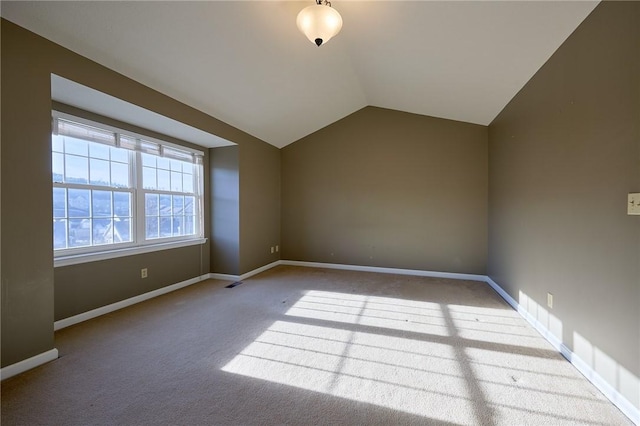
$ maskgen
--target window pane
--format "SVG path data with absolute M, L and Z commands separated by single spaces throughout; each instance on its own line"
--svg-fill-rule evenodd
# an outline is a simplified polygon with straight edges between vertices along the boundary
M 147 166 L 155 168 L 156 166 L 156 158 L 158 157 L 149 154 L 143 153 L 142 154 L 142 162 L 143 166 Z
M 160 220 L 160 228 L 159 226 L 160 233 L 160 237 L 168 237 L 172 236 L 172 227 L 171 223 L 172 223 L 171 217 L 161 217 Z
M 74 189 L 68 189 L 68 217 L 79 217 L 90 218 L 90 190 Z M 71 230 L 71 224 L 70 227 Z
M 65 155 L 65 182 L 70 183 L 76 183 L 87 184 L 89 175 L 88 172 L 88 158 L 71 155 Z
M 172 215 L 181 215 L 183 214 L 184 204 L 184 197 L 182 196 L 174 196 L 172 197 L 173 203 Z
M 68 154 L 73 154 L 81 156 L 88 156 L 88 143 L 82 140 L 69 137 L 64 137 L 65 151 Z
M 170 163 L 169 159 L 161 157 L 157 157 L 157 167 L 160 169 L 170 170 Z
M 121 148 L 113 147 L 111 147 L 110 150 L 111 157 L 111 161 L 121 162 L 122 163 L 129 163 L 129 150 Z
M 158 217 L 154 216 L 147 216 L 146 219 L 146 237 L 147 239 L 154 238 L 158 238 Z
M 159 198 L 159 212 L 160 216 L 167 216 L 171 215 L 171 196 L 169 195 L 160 195 Z
M 184 234 L 187 235 L 191 235 L 195 234 L 195 230 L 194 223 L 195 225 L 195 220 L 194 216 L 186 216 L 184 220 Z
M 183 177 L 183 191 L 187 193 L 193 193 L 194 191 L 193 179 L 193 175 L 191 174 L 184 174 Z
M 59 188 L 55 187 L 57 188 L 53 188 L 53 218 L 66 218 L 66 188 Z
M 156 216 L 159 214 L 158 205 L 158 195 L 156 194 L 145 194 L 145 215 L 150 216 Z
M 113 242 L 113 234 L 112 221 L 111 217 L 106 219 L 93 219 L 93 245 L 109 244 Z
M 76 247 L 89 246 L 91 241 L 90 236 L 90 219 L 70 219 L 68 223 L 69 223 L 69 247 Z
M 131 218 L 115 218 L 114 221 L 113 239 L 114 243 L 125 242 L 131 242 Z
M 109 162 L 104 160 L 96 159 L 90 159 L 90 183 L 95 185 L 110 186 L 110 169 Z
M 62 249 L 67 247 L 66 231 L 67 221 L 63 219 L 53 220 L 53 229 L 54 245 L 54 249 Z
M 170 190 L 170 172 L 166 170 L 157 169 L 157 173 L 158 181 L 157 185 L 158 185 L 157 189 L 160 190 Z
M 52 157 L 52 164 L 53 182 L 64 182 L 64 158 L 63 154 L 53 152 Z
M 171 162 L 171 170 L 181 172 L 182 170 L 182 166 L 183 162 L 178 160 L 172 159 Z
M 156 169 L 148 167 L 143 167 L 143 188 L 146 189 L 157 189 L 156 176 Z
M 119 217 L 131 217 L 131 193 L 115 192 L 114 191 L 113 196 L 114 216 Z
M 99 143 L 89 143 L 89 151 L 90 157 L 100 159 L 109 160 L 109 151 L 110 147 Z
M 93 217 L 112 217 L 112 202 L 111 197 L 112 193 L 109 191 L 96 191 L 94 190 L 92 194 L 92 209 Z
M 64 152 L 63 146 L 64 147 L 63 137 L 59 135 L 52 135 L 52 151 L 61 153 Z
M 190 196 L 185 196 L 185 198 L 184 211 L 186 215 L 193 215 L 194 211 L 194 197 Z
M 184 224 L 183 222 L 184 220 L 182 216 L 174 216 L 173 219 L 172 226 L 173 224 L 173 229 L 172 231 L 174 236 L 180 235 L 184 235 Z
M 111 162 L 111 180 L 112 186 L 117 187 L 130 187 L 129 178 L 129 168 L 127 164 L 117 163 Z
M 182 174 L 178 172 L 171 172 L 171 191 L 182 192 Z

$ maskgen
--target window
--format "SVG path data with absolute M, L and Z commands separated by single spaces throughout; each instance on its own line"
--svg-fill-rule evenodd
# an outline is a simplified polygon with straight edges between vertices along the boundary
M 155 139 L 56 112 L 54 113 L 52 143 L 53 211 L 53 246 L 56 257 L 86 254 L 169 243 L 202 239 L 202 153 Z

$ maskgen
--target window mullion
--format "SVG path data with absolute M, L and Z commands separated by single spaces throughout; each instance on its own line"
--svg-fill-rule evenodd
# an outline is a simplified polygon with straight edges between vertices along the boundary
M 135 176 L 134 176 L 136 184 L 134 189 L 135 193 L 136 206 L 135 223 L 136 227 L 135 232 L 137 244 L 145 244 L 145 192 L 143 189 L 142 156 L 142 152 L 136 151 L 134 152 L 135 158 Z
M 94 224 L 93 203 L 94 205 L 93 199 L 94 197 L 93 192 L 93 188 L 89 188 L 89 195 L 90 193 L 89 202 L 89 219 L 88 217 L 89 225 L 89 236 L 90 246 L 94 246 L 94 239 L 93 232 Z
M 193 176 L 195 180 L 194 185 L 195 193 L 196 191 L 197 208 L 194 212 L 196 216 L 194 219 L 194 223 L 197 224 L 198 229 L 196 229 L 196 233 L 200 236 L 204 236 L 204 207 L 203 205 L 204 201 L 203 186 L 202 188 L 204 170 L 202 165 L 194 164 L 194 171 Z
M 64 197 L 65 209 L 65 248 L 69 248 L 69 240 L 70 236 L 69 229 L 70 224 L 69 211 L 68 192 L 68 188 L 65 187 Z

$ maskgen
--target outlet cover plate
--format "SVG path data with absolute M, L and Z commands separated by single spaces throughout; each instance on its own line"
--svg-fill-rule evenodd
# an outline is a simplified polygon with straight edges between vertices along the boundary
M 629 193 L 628 196 L 628 212 L 627 210 L 628 215 L 640 215 L 640 193 Z

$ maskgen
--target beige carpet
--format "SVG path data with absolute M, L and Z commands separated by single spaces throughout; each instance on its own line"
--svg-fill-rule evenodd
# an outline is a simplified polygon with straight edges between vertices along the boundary
M 2 425 L 71 425 L 338 424 L 551 425 L 631 425 L 630 421 L 605 398 L 484 283 L 403 276 L 280 266 L 250 279 L 232 289 L 223 288 L 228 282 L 210 280 L 55 333 L 60 359 L 2 383 Z

